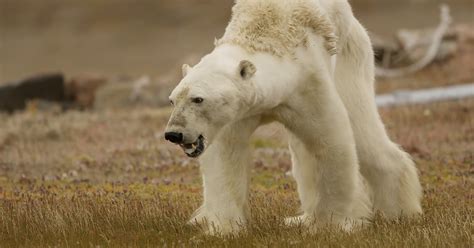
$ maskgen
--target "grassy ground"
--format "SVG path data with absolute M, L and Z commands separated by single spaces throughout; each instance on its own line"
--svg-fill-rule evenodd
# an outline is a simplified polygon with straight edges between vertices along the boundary
M 424 216 L 417 220 L 386 221 L 378 216 L 370 226 L 350 234 L 326 228 L 314 234 L 307 233 L 303 227 L 284 227 L 281 218 L 297 214 L 299 205 L 294 182 L 287 173 L 290 168 L 289 155 L 285 148 L 285 138 L 281 128 L 273 124 L 258 130 L 252 141 L 255 151 L 254 167 L 251 188 L 252 222 L 247 230 L 238 236 L 212 237 L 203 235 L 197 227 L 185 225 L 187 219 L 202 200 L 199 169 L 195 161 L 186 158 L 180 150 L 164 142 L 161 134 L 168 117 L 169 109 L 143 109 L 131 111 L 49 113 L 30 111 L 12 116 L 0 115 L 0 247 L 35 246 L 153 246 L 230 246 L 379 247 L 473 247 L 474 209 L 474 99 L 418 106 L 400 107 L 380 110 L 392 138 L 414 156 L 419 168 L 424 189 Z

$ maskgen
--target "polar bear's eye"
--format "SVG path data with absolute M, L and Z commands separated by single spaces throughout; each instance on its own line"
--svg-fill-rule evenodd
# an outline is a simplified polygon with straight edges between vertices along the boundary
M 198 104 L 203 102 L 204 100 L 204 99 L 200 97 L 196 97 L 191 99 L 193 103 L 197 103 Z

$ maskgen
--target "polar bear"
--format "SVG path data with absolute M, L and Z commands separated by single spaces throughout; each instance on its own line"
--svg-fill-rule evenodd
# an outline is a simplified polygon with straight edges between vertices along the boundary
M 282 123 L 288 132 L 293 174 L 301 203 L 302 215 L 286 219 L 287 224 L 302 223 L 313 229 L 329 224 L 348 230 L 370 219 L 375 209 L 391 219 L 401 215 L 414 216 L 421 213 L 421 189 L 416 168 L 410 157 L 389 139 L 374 102 L 374 63 L 372 47 L 367 33 L 353 15 L 347 0 L 236 0 L 232 18 L 222 38 L 216 41 L 214 50 L 193 67 L 183 65 L 183 79 L 169 96 L 174 108 L 165 132 L 165 139 L 181 146 L 189 157 L 199 157 L 204 187 L 204 202 L 191 219 L 191 223 L 200 223 L 212 233 L 226 233 L 236 231 L 249 219 L 249 185 L 250 157 L 249 138 L 258 126 L 275 121 Z

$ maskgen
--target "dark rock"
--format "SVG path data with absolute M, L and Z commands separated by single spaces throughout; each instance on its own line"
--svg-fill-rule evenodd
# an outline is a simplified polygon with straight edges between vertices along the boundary
M 17 83 L 0 87 L 0 111 L 5 111 L 11 113 L 15 111 L 25 109 L 28 101 L 35 100 L 41 100 L 55 102 L 66 102 L 64 75 L 60 74 L 46 74 L 44 75 L 36 76 Z

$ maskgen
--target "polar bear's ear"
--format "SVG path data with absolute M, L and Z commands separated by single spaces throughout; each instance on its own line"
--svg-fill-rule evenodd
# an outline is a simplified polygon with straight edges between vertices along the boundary
M 192 68 L 192 67 L 187 64 L 184 64 L 182 67 L 182 74 L 184 78 Z
M 238 70 L 239 75 L 244 79 L 248 79 L 252 77 L 256 72 L 257 70 L 253 63 L 249 62 L 251 61 L 244 60 L 240 62 Z

